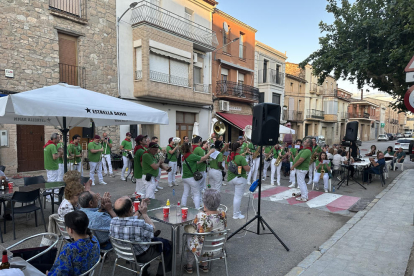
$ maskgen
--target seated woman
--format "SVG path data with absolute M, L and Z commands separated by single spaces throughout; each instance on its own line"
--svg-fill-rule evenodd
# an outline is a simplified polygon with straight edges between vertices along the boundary
M 99 259 L 100 254 L 99 243 L 88 228 L 89 220 L 86 214 L 81 211 L 74 211 L 65 215 L 64 218 L 67 232 L 74 240 L 74 242 L 65 244 L 50 271 L 46 273 L 49 276 L 61 275 L 74 276 L 84 273 L 93 267 Z
M 376 147 L 377 146 L 373 145 L 372 144 L 370 152 L 364 155 L 367 156 L 371 156 L 376 155 Z
M 333 159 L 334 153 L 335 155 L 335 150 L 334 148 L 330 148 L 327 153 L 327 158 L 332 161 Z
M 347 152 L 346 155 L 346 160 L 345 160 L 342 162 L 346 165 L 348 165 L 348 159 L 349 161 L 349 166 L 347 167 L 348 169 L 348 175 L 349 173 L 351 178 L 353 178 L 354 177 L 355 169 L 353 165 L 351 165 L 355 162 L 353 157 L 351 156 L 353 155 L 349 156 L 349 152 Z
M 78 202 L 78 197 L 83 191 L 87 191 L 91 192 L 90 189 L 92 182 L 90 179 L 86 184 L 85 182 L 85 187 L 81 184 L 80 179 L 81 175 L 80 172 L 72 170 L 65 173 L 63 181 L 66 183 L 64 198 L 61 203 L 58 209 L 58 214 L 61 220 L 66 214 L 75 210 L 75 209 L 79 209 Z M 97 194 L 99 200 L 99 194 Z
M 391 146 L 387 147 L 387 149 L 385 153 L 384 151 L 385 157 L 393 157 L 395 152 L 394 153 L 393 148 L 394 147 Z
M 321 177 L 322 171 L 323 169 L 324 173 L 322 177 L 324 184 L 324 190 L 326 194 L 328 192 L 329 184 L 329 175 L 328 173 L 331 169 L 331 164 L 330 160 L 328 164 L 323 164 L 324 159 L 325 160 L 329 160 L 327 158 L 326 152 L 321 152 L 318 159 L 316 161 L 316 173 L 315 171 L 313 182 L 315 186 L 315 190 L 319 190 L 319 181 Z
M 213 189 L 206 189 L 203 198 L 204 210 L 199 212 L 193 222 L 192 226 L 196 233 L 206 233 L 214 231 L 221 231 L 226 229 L 227 225 L 227 219 L 226 214 L 223 210 L 218 208 L 220 204 L 221 198 L 220 191 Z M 193 263 L 195 259 L 193 253 L 197 255 L 198 258 L 202 257 L 212 257 L 214 252 L 204 252 L 203 256 L 200 256 L 203 245 L 204 239 L 203 237 L 192 236 L 188 238 L 187 245 L 189 250 L 187 253 L 187 263 L 184 267 L 187 273 L 193 273 Z M 200 267 L 204 272 L 208 272 L 208 267 L 206 262 L 202 262 L 201 267 Z

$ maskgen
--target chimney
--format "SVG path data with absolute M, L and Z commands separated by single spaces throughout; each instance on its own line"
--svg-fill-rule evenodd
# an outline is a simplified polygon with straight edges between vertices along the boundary
M 361 89 L 361 101 L 363 101 L 363 89 Z

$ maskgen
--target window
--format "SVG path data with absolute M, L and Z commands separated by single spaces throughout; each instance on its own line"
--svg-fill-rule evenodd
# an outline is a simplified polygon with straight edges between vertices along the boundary
M 267 74 L 268 60 L 264 60 L 263 65 L 263 83 L 266 83 L 267 81 Z
M 226 32 L 226 30 L 225 26 L 227 25 L 227 28 L 229 28 L 226 22 L 223 22 L 223 52 L 230 53 L 230 45 L 226 45 L 229 41 L 228 42 L 229 36 L 229 31 Z
M 240 32 L 239 45 L 239 57 L 240 59 L 244 59 L 246 58 L 245 53 L 244 39 L 244 35 L 241 33 Z
M 274 93 L 272 95 L 272 103 L 275 104 L 280 105 L 280 94 Z
M 53 0 L 49 1 L 49 6 L 52 10 L 65 13 L 71 15 L 75 17 L 82 18 L 86 19 L 86 10 L 87 6 L 86 5 L 87 1 L 75 0 Z
M 188 136 L 191 140 L 193 128 L 196 118 L 196 114 L 194 113 L 181 112 L 177 111 L 176 114 L 176 137 L 180 137 L 183 141 L 184 136 Z
M 198 67 L 195 67 L 194 65 L 193 74 L 193 82 L 196 84 L 200 84 L 202 83 L 201 72 L 202 69 Z
M 238 83 L 239 85 L 243 85 L 244 83 L 244 79 L 245 75 L 240 73 L 238 73 Z
M 183 61 L 177 60 L 173 58 L 153 53 L 150 53 L 150 78 L 151 80 L 163 82 L 181 86 L 189 86 L 188 80 L 189 64 Z
M 137 47 L 136 49 L 135 47 L 136 61 L 136 72 L 135 79 L 137 80 L 142 79 L 142 49 L 141 47 Z
M 228 70 L 229 69 L 221 68 L 221 73 L 222 81 L 227 81 L 228 73 L 229 73 Z

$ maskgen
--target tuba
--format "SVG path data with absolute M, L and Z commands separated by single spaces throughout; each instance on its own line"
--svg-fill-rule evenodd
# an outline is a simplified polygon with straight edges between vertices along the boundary
M 214 133 L 218 135 L 219 136 L 224 135 L 226 131 L 226 127 L 224 123 L 222 121 L 218 121 L 214 123 L 213 128 Z
M 310 161 L 311 165 L 314 161 L 315 163 L 315 161 L 317 158 L 319 154 L 317 154 L 319 153 L 315 151 L 312 155 Z
M 246 141 L 246 142 L 251 140 L 252 132 L 252 127 L 251 125 L 247 125 L 243 131 L 244 133 L 244 137 Z
M 174 137 L 173 140 L 172 140 L 176 148 L 177 147 L 178 147 L 181 141 L 181 139 L 177 137 Z M 175 153 L 177 158 L 178 158 L 180 154 L 180 150 L 178 148 Z

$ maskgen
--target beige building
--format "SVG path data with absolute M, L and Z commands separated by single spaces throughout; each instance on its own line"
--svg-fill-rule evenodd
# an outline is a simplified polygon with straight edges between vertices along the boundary
M 361 141 L 367 141 L 372 140 L 377 138 L 379 134 L 380 122 L 381 106 L 363 98 L 359 99 L 351 98 L 351 101 L 348 107 L 349 118 L 349 122 L 356 121 L 359 123 L 358 129 L 359 137 Z
M 404 131 L 404 127 L 406 124 L 406 114 L 403 112 L 399 112 L 393 109 L 390 105 L 390 101 L 379 99 L 372 97 L 366 97 L 365 99 L 378 105 L 384 106 L 385 108 L 385 115 L 383 128 L 385 133 L 390 133 L 394 134 L 403 132 Z
M 117 97 L 116 33 L 115 0 L 73 0 L 74 5 L 65 5 L 66 1 L 62 0 L 50 1 L 0 1 L 0 21 L 2 25 L 0 31 L 0 68 L 13 70 L 14 77 L 0 76 L 0 94 L 17 93 L 63 82 Z M 43 146 L 55 129 L 47 126 L 0 125 L 0 129 L 8 131 L 8 146 L 0 147 L 0 163 L 6 166 L 6 174 L 28 171 L 40 170 L 44 169 L 43 154 Z M 105 128 L 111 137 L 116 137 L 117 127 Z M 75 128 L 70 131 L 70 136 L 77 133 L 82 135 L 83 128 Z M 115 144 L 120 140 L 114 139 Z
M 414 130 L 414 114 L 410 113 L 408 115 L 407 113 L 406 119 L 406 123 L 403 128 L 404 128 L 404 131 L 409 131 L 413 132 Z

